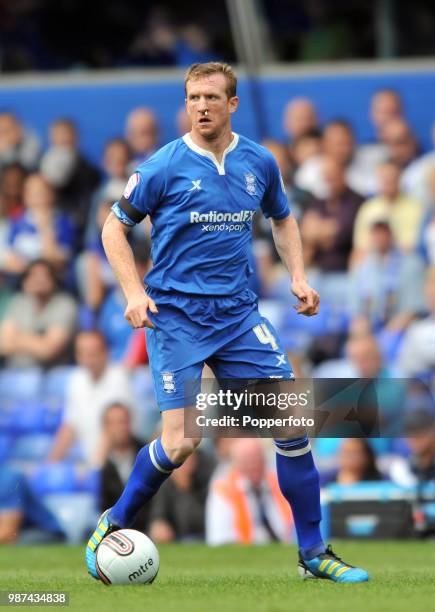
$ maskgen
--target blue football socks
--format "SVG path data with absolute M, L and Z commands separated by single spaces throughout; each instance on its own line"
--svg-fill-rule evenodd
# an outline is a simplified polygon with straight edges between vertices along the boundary
M 311 559 L 324 552 L 325 548 L 320 531 L 321 512 L 320 505 L 320 494 L 319 475 L 314 463 L 308 438 L 304 437 L 285 441 L 275 440 L 277 473 L 281 491 L 291 506 L 300 551 L 303 559 Z
M 129 478 L 122 494 L 111 510 L 108 517 L 111 522 L 120 527 L 128 527 L 132 522 L 143 505 L 153 497 L 163 483 L 179 465 L 173 464 L 167 456 L 163 448 L 160 437 L 142 448 L 139 452 Z

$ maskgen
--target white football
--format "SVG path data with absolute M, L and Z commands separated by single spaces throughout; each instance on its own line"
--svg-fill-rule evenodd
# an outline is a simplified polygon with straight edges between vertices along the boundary
M 128 529 L 124 529 L 114 532 L 103 539 L 97 549 L 96 564 L 97 571 L 102 581 L 107 584 L 119 585 L 132 584 L 144 584 L 151 583 L 155 578 L 159 569 L 159 553 L 153 542 L 144 534 L 136 530 Z

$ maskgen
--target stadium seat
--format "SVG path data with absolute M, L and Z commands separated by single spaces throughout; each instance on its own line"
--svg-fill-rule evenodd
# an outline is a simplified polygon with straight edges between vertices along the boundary
M 42 396 L 45 401 L 53 399 L 60 400 L 64 400 L 70 378 L 76 368 L 75 366 L 59 366 L 52 369 L 45 375 L 42 387 Z
M 29 400 L 38 397 L 41 387 L 43 376 L 42 370 L 38 368 L 26 368 L 20 369 L 5 369 L 0 372 L 0 397 L 4 400 Z
M 66 462 L 57 463 L 42 465 L 36 469 L 30 478 L 30 484 L 35 494 L 42 496 L 54 493 L 64 493 L 79 492 L 81 489 L 81 482 L 77 468 L 73 463 Z
M 9 459 L 10 453 L 11 448 L 13 443 L 13 438 L 10 436 L 4 434 L 0 434 L 0 463 Z
M 53 441 L 52 436 L 45 434 L 39 434 L 35 435 L 24 435 L 15 437 L 9 451 L 9 456 L 12 461 L 37 461 L 39 462 L 45 459 L 52 445 Z
M 55 516 L 67 538 L 68 542 L 72 544 L 79 543 L 85 539 L 94 527 L 99 514 L 95 495 L 85 492 L 79 492 L 75 493 L 52 493 L 44 496 L 44 503 Z
M 14 434 L 25 434 L 40 433 L 45 431 L 44 419 L 45 409 L 38 398 L 35 400 L 30 400 L 15 402 L 11 411 L 11 421 L 9 428 Z

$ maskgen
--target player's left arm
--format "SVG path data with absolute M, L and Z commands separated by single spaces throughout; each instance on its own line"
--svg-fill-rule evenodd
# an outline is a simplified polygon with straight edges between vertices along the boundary
M 292 292 L 299 300 L 300 304 L 295 308 L 298 314 L 302 314 L 306 316 L 312 316 L 318 313 L 320 305 L 320 298 L 318 293 L 309 285 L 306 277 L 303 259 L 301 238 L 297 222 L 293 215 L 289 214 L 288 216 L 282 219 L 271 219 L 272 232 L 276 248 L 281 259 L 289 271 L 291 278 L 291 288 Z

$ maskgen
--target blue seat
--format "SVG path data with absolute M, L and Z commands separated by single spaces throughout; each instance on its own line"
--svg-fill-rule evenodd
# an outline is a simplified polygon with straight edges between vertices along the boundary
M 13 442 L 13 438 L 10 436 L 2 433 L 1 435 L 0 433 L 0 463 L 9 459 L 10 457 L 10 452 Z
M 12 400 L 25 401 L 38 397 L 40 391 L 43 378 L 42 372 L 40 368 L 24 368 L 20 369 L 8 368 L 0 372 L 0 397 L 4 400 Z
M 52 446 L 53 442 L 52 436 L 45 434 L 30 435 L 26 435 L 16 436 L 9 450 L 9 459 L 17 461 L 36 461 L 40 462 L 46 458 Z
M 77 468 L 73 463 L 67 462 L 40 465 L 30 477 L 30 484 L 34 493 L 41 496 L 55 493 L 66 493 L 79 492 L 81 489 L 81 484 Z
M 45 409 L 37 397 L 36 399 L 32 400 L 20 401 L 15 402 L 12 408 L 11 421 L 9 428 L 16 434 L 25 434 L 40 433 L 45 431 L 44 418 Z
M 52 493 L 44 496 L 44 503 L 57 519 L 70 544 L 76 544 L 86 540 L 94 528 L 99 514 L 96 496 L 91 493 L 83 492 L 77 492 L 75 493 Z
M 84 492 L 90 493 L 97 497 L 98 497 L 100 489 L 100 470 L 89 470 L 80 481 L 81 490 Z
M 69 381 L 76 368 L 75 366 L 59 366 L 52 369 L 45 375 L 42 387 L 42 396 L 45 402 L 51 399 L 55 399 L 57 401 L 64 401 Z
M 0 397 L 0 431 L 3 433 L 7 433 L 13 431 L 14 413 L 15 403 L 12 401 L 9 402 Z

